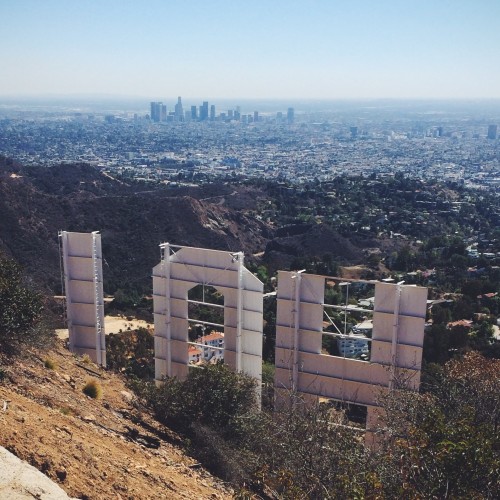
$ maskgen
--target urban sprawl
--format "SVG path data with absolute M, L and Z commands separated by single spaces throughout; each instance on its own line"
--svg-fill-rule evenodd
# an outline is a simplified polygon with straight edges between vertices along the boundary
M 387 106 L 358 106 L 354 109 L 308 110 L 307 105 L 300 107 L 286 107 L 277 111 L 242 110 L 240 106 L 222 110 L 206 101 L 196 105 L 184 106 L 180 96 L 173 106 L 156 101 L 144 104 L 144 113 L 130 111 L 100 112 L 69 109 L 28 111 L 16 106 L 0 105 L 0 153 L 27 165 L 85 162 L 96 166 L 112 175 L 175 186 L 241 178 L 255 178 L 284 181 L 296 184 L 314 181 L 323 182 L 338 176 L 392 175 L 397 172 L 413 177 L 454 181 L 468 187 L 497 188 L 500 183 L 499 146 L 496 117 L 468 116 L 465 112 L 404 110 L 400 112 Z

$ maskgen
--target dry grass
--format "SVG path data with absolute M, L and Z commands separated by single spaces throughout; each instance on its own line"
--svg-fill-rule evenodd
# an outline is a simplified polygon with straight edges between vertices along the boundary
M 51 370 L 55 370 L 57 367 L 57 365 L 55 361 L 49 358 L 46 358 L 44 362 L 45 369 L 46 368 Z
M 85 364 L 90 364 L 92 361 L 88 354 L 84 354 L 81 359 L 82 363 Z
M 83 388 L 83 393 L 90 397 L 91 398 L 96 399 L 100 399 L 102 396 L 102 388 L 100 384 L 97 380 L 93 379 L 92 379 L 87 382 Z

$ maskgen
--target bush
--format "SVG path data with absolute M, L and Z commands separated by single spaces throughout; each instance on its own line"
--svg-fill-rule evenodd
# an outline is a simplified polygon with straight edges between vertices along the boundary
M 414 498 L 500 498 L 500 393 L 498 389 L 500 382 L 500 360 L 486 359 L 476 352 L 470 352 L 461 358 L 450 361 L 443 367 L 433 367 L 432 376 L 428 374 L 423 384 L 424 393 L 397 391 L 389 395 L 385 403 L 385 410 L 390 417 L 387 421 L 387 429 L 392 439 L 387 441 L 385 452 L 378 465 L 386 468 L 384 487 L 388 496 Z
M 64 406 L 59 409 L 59 410 L 62 414 L 67 416 L 71 416 L 75 415 L 75 413 L 73 409 L 71 407 L 67 406 Z
M 164 423 L 188 434 L 191 442 L 189 452 L 213 473 L 238 486 L 244 484 L 264 495 L 272 491 L 276 493 L 275 498 L 351 498 L 365 491 L 370 491 L 370 481 L 365 481 L 363 473 L 355 475 L 354 470 L 364 470 L 366 452 L 357 432 L 336 427 L 339 419 L 326 405 L 318 405 L 308 409 L 299 401 L 295 406 L 284 411 L 271 413 L 254 411 L 256 402 L 255 381 L 245 375 L 232 373 L 225 365 L 211 365 L 191 370 L 185 382 L 168 378 L 159 389 L 152 384 L 143 384 L 141 394 L 153 408 L 158 419 Z
M 344 414 L 333 410 L 326 404 L 307 404 L 297 395 L 289 394 L 292 404 L 271 414 L 262 414 L 244 445 L 253 458 L 246 461 L 252 468 L 253 486 L 265 485 L 265 490 L 274 492 L 276 498 L 290 499 L 303 498 L 350 498 L 377 497 L 369 477 L 370 467 L 361 434 L 353 429 L 340 426 L 344 421 Z
M 130 377 L 134 377 L 151 380 L 154 379 L 154 338 L 152 334 L 148 329 L 142 328 L 135 330 L 117 334 L 111 334 L 106 337 L 106 355 L 108 368 L 118 371 L 123 371 Z
M 475 353 L 469 353 L 462 358 L 451 361 L 444 365 L 432 365 L 422 383 L 422 393 L 400 389 L 392 391 L 380 401 L 388 417 L 384 431 L 386 439 L 377 450 L 365 449 L 363 433 L 351 426 L 346 428 L 344 414 L 328 405 L 307 403 L 295 394 L 289 394 L 291 405 L 273 412 L 254 412 L 255 388 L 252 380 L 221 365 L 209 366 L 191 371 L 185 382 L 169 379 L 158 389 L 152 384 L 143 385 L 142 394 L 153 408 L 159 420 L 188 434 L 190 441 L 189 452 L 211 471 L 239 487 L 243 484 L 263 497 L 287 499 L 310 498 L 500 498 L 499 464 L 500 460 L 500 361 L 486 359 Z
M 84 387 L 82 392 L 91 398 L 96 399 L 100 399 L 102 396 L 102 388 L 100 384 L 97 380 L 93 379 L 89 381 L 88 381 Z
M 51 370 L 55 370 L 57 366 L 56 362 L 53 360 L 49 358 L 46 358 L 44 362 L 45 369 L 46 368 Z
M 159 420 L 178 429 L 188 430 L 190 426 L 199 423 L 224 432 L 236 432 L 238 425 L 238 418 L 252 411 L 256 406 L 255 380 L 245 375 L 232 372 L 228 367 L 222 364 L 216 364 L 198 368 L 191 368 L 186 381 L 180 381 L 175 378 L 166 379 L 160 387 L 149 384 L 143 386 L 142 394 L 153 409 Z
M 0 257 L 0 351 L 11 353 L 18 350 L 22 345 L 30 345 L 40 347 L 47 346 L 54 337 L 54 332 L 49 329 L 45 322 L 43 299 L 42 295 L 34 290 L 25 281 L 22 275 L 21 268 L 13 261 Z

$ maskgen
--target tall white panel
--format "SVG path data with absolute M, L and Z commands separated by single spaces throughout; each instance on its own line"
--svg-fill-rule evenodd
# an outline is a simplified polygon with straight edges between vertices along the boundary
M 155 337 L 163 340 L 155 342 L 156 379 L 160 380 L 166 376 L 176 376 L 183 379 L 187 374 L 188 360 L 188 290 L 200 284 L 215 287 L 224 297 L 224 359 L 226 364 L 233 369 L 246 373 L 257 379 L 260 388 L 262 365 L 263 291 L 263 284 L 242 265 L 243 254 L 189 247 L 175 247 L 164 243 L 162 260 L 153 270 L 153 294 L 155 317 Z
M 106 358 L 104 320 L 104 306 L 103 293 L 101 236 L 98 232 L 86 233 L 76 233 L 63 231 L 58 235 L 61 239 L 66 300 L 66 310 L 69 334 L 69 345 L 71 351 L 81 355 L 86 354 L 97 364 L 106 366 Z

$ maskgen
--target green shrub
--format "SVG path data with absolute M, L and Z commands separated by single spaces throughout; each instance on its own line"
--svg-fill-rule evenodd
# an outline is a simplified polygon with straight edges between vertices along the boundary
M 142 395 L 154 410 L 159 420 L 180 429 L 187 429 L 193 424 L 200 423 L 225 432 L 236 432 L 238 425 L 238 418 L 252 411 L 256 405 L 255 381 L 250 377 L 232 372 L 228 367 L 222 364 L 216 364 L 198 368 L 191 368 L 186 381 L 180 381 L 174 378 L 166 379 L 162 385 L 157 388 L 153 384 L 143 385 Z
M 97 380 L 93 379 L 91 379 L 91 380 L 87 382 L 83 389 L 83 393 L 90 397 L 91 398 L 96 399 L 100 399 L 102 396 L 102 388 L 100 384 Z
M 49 358 L 46 358 L 44 362 L 45 369 L 46 368 L 51 370 L 55 370 L 57 367 L 57 365 L 55 361 Z
M 22 345 L 45 346 L 54 338 L 54 332 L 46 326 L 45 321 L 43 299 L 42 295 L 34 290 L 25 282 L 20 267 L 13 261 L 0 257 L 0 350 L 11 353 L 17 351 Z
M 127 376 L 153 380 L 154 378 L 154 338 L 152 334 L 148 329 L 142 328 L 135 330 L 117 334 L 111 334 L 106 337 L 106 350 L 107 368 L 118 371 L 124 371 Z

